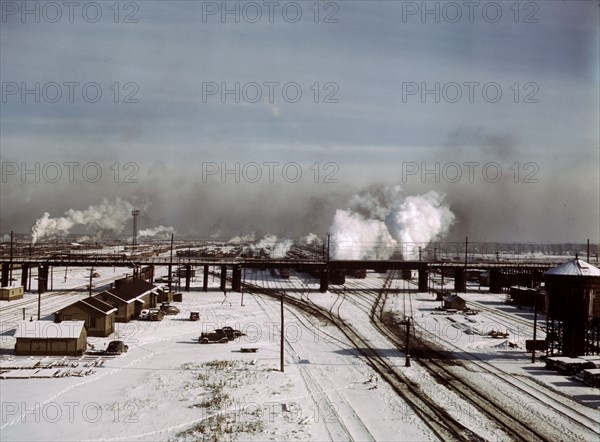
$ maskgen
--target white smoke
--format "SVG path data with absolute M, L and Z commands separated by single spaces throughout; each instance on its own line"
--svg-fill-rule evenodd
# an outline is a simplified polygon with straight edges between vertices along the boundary
M 341 259 L 361 260 L 364 259 L 389 259 L 394 251 L 397 244 L 390 234 L 384 222 L 380 220 L 372 219 L 365 219 L 361 214 L 352 212 L 348 210 L 337 210 L 334 219 L 334 225 L 330 228 L 331 240 L 330 253 L 334 258 Z
M 319 236 L 313 233 L 309 233 L 309 234 L 302 238 L 302 242 L 308 245 L 312 245 L 319 246 L 323 244 L 323 242 Z
M 447 234 L 449 229 L 454 221 L 455 217 L 448 207 L 443 205 L 443 196 L 433 191 L 431 191 L 423 195 L 417 196 L 408 196 L 399 208 L 394 209 L 386 216 L 385 221 L 393 237 L 398 241 L 404 243 L 422 243 L 426 244 L 434 240 Z
M 292 239 L 278 239 L 276 235 L 267 234 L 255 244 L 248 245 L 242 250 L 242 255 L 246 256 L 261 257 L 268 257 L 276 259 L 281 259 L 285 257 L 293 244 Z
M 174 228 L 170 226 L 159 225 L 158 227 L 144 229 L 139 231 L 138 234 L 139 237 L 155 237 L 165 239 L 169 238 L 171 234 L 175 234 L 176 232 Z
M 253 242 L 255 239 L 255 232 L 251 232 L 251 233 L 241 236 L 236 236 L 232 238 L 228 241 L 228 243 L 233 244 L 240 244 L 249 242 Z
M 1 239 L 1 242 L 10 242 L 10 234 L 4 234 Z
M 392 187 L 371 188 L 368 192 L 354 196 L 350 201 L 350 210 L 337 210 L 330 231 L 332 242 L 330 252 L 333 258 L 342 259 L 388 259 L 397 251 L 402 253 L 404 259 L 416 259 L 419 247 L 424 247 L 430 242 L 446 235 L 456 217 L 444 203 L 444 196 L 432 191 L 422 195 L 404 197 L 399 186 Z
M 131 219 L 131 212 L 134 207 L 130 202 L 117 198 L 114 202 L 110 202 L 105 198 L 101 203 L 95 206 L 90 206 L 85 210 L 77 210 L 71 209 L 65 212 L 64 216 L 52 219 L 47 211 L 42 217 L 38 219 L 32 229 L 32 243 L 35 243 L 42 238 L 67 235 L 73 227 L 80 225 L 96 231 L 96 236 L 100 237 L 104 234 L 109 233 L 118 234 L 122 232 L 126 224 Z M 145 203 L 141 209 L 148 208 Z

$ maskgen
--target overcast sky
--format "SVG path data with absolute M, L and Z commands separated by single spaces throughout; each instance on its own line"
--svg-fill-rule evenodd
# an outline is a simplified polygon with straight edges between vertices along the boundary
M 206 237 L 219 229 L 225 236 L 252 231 L 282 235 L 325 234 L 336 208 L 345 208 L 351 195 L 370 185 L 400 184 L 408 194 L 439 190 L 457 217 L 449 238 L 473 237 L 481 241 L 600 242 L 599 117 L 599 5 L 598 1 L 488 2 L 418 2 L 383 1 L 293 2 L 225 2 L 229 10 L 240 12 L 223 15 L 224 2 L 162 1 L 111 2 L 81 2 L 71 11 L 61 2 L 2 2 L 0 38 L 0 73 L 2 80 L 0 152 L 2 158 L 1 231 L 27 232 L 44 211 L 58 217 L 70 208 L 81 209 L 113 197 L 145 199 L 151 204 L 142 217 L 142 226 L 173 225 L 178 231 Z M 234 173 L 221 176 L 223 166 L 234 170 L 240 162 L 239 184 Z M 75 162 L 72 184 L 69 180 L 67 162 Z M 239 93 L 221 94 L 223 88 L 234 90 L 239 82 Z M 56 168 L 50 161 L 59 164 L 62 177 L 56 180 Z M 93 182 L 99 164 L 103 177 Z M 24 166 L 35 172 L 22 176 Z M 424 167 L 434 172 L 422 176 Z

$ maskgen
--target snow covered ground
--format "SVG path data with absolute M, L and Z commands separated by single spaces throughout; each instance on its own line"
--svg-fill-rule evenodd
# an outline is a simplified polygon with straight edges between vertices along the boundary
M 101 356 L 103 365 L 91 367 L 94 373 L 83 377 L 0 380 L 0 440 L 7 440 L 335 440 L 438 440 L 427 426 L 334 327 L 285 304 L 285 372 L 280 373 L 280 303 L 274 298 L 228 291 L 226 296 L 217 288 L 220 278 L 209 276 L 209 293 L 200 292 L 201 276 L 192 282 L 192 292 L 184 292 L 179 314 L 157 322 L 134 321 L 117 325 L 117 331 L 109 338 L 88 338 L 100 350 L 115 338 L 125 340 L 130 351 L 120 356 Z M 484 292 L 464 294 L 469 306 L 482 309 L 478 316 L 440 315 L 435 309 L 439 304 L 430 293 L 390 293 L 385 308 L 399 315 L 411 304 L 417 334 L 431 339 L 471 364 L 471 378 L 491 390 L 507 390 L 502 377 L 519 384 L 506 393 L 506 406 L 524 419 L 565 419 L 552 410 L 561 401 L 578 412 L 599 423 L 597 391 L 545 369 L 542 361 L 532 364 L 523 344 L 531 335 L 531 312 L 503 305 L 504 295 L 493 295 Z M 247 270 L 244 277 L 247 282 L 288 291 L 287 295 L 309 300 L 335 313 L 357 330 L 392 366 L 421 387 L 422 392 L 447 408 L 451 416 L 486 440 L 507 440 L 506 434 L 460 396 L 436 382 L 419 362 L 405 368 L 405 356 L 369 322 L 371 291 L 381 288 L 387 275 L 370 273 L 365 280 L 347 278 L 345 295 L 336 294 L 337 285 L 324 295 L 317 292 L 318 282 L 304 274 L 294 272 L 288 281 L 266 271 Z M 27 294 L 25 300 L 0 303 L 0 317 L 4 324 L 0 347 L 4 359 L 10 359 L 14 342 L 9 329 L 12 320 L 20 319 L 21 309 L 11 306 L 28 300 L 27 312 L 36 310 L 37 295 Z M 199 333 L 228 325 L 247 334 L 227 344 L 198 344 Z M 84 292 L 70 292 L 66 295 L 43 294 L 42 317 L 47 317 L 58 308 L 88 294 Z M 63 286 L 73 288 L 85 283 L 90 270 L 73 268 Z M 573 433 L 566 424 L 562 440 L 587 439 L 587 432 Z M 495 339 L 484 336 L 491 328 L 509 331 L 508 339 Z M 100 280 L 119 274 L 119 269 L 102 269 Z M 548 393 L 546 410 L 529 395 L 539 396 Z M 194 322 L 188 320 L 190 311 L 200 311 L 202 321 Z M 257 347 L 257 353 L 241 352 L 245 347 Z M 81 366 L 98 356 L 89 356 L 78 362 Z M 392 282 L 392 289 L 408 283 L 399 280 Z M 538 329 L 538 339 L 545 335 Z
M 279 372 L 279 303 L 246 293 L 241 306 L 241 294 L 228 292 L 226 299 L 221 291 L 214 290 L 207 293 L 196 291 L 185 293 L 180 315 L 167 317 L 161 322 L 134 321 L 118 325 L 114 337 L 88 339 L 100 350 L 112 339 L 123 339 L 129 346 L 129 351 L 121 356 L 106 357 L 103 366 L 94 368 L 95 374 L 79 378 L 39 379 L 9 379 L 0 381 L 2 393 L 0 431 L 3 440 L 197 440 L 206 437 L 210 439 L 275 440 L 293 439 L 310 440 L 396 440 L 432 440 L 423 423 L 413 419 L 399 419 L 406 407 L 388 386 L 378 381 L 377 376 L 339 337 L 324 339 L 327 327 L 286 308 L 285 372 Z M 199 333 L 229 324 L 247 334 L 228 344 L 201 345 L 197 341 Z M 2 341 L 5 356 L 14 345 L 14 339 L 4 334 Z M 198 323 L 187 320 L 192 310 L 200 311 L 202 320 Z M 258 353 L 242 353 L 241 347 L 258 347 Z

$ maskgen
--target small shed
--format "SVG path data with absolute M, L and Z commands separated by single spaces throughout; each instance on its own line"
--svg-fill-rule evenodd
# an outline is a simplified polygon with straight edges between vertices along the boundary
M 83 320 L 89 336 L 100 337 L 106 337 L 113 333 L 117 310 L 118 309 L 98 298 L 90 297 L 81 300 L 63 308 L 55 313 L 55 322 L 75 320 Z
M 444 299 L 443 304 L 443 308 L 445 309 L 449 309 L 462 310 L 466 308 L 466 302 L 464 299 L 457 295 L 452 295 L 445 298 Z
M 38 320 L 40 321 L 19 321 L 14 337 L 16 338 L 15 352 L 17 356 L 50 356 L 54 355 L 73 356 L 79 356 L 83 354 L 87 347 L 87 332 L 84 321 L 64 321 L 60 323 Z
M 23 298 L 24 292 L 24 286 L 5 286 L 0 289 L 0 300 L 5 300 L 9 301 Z

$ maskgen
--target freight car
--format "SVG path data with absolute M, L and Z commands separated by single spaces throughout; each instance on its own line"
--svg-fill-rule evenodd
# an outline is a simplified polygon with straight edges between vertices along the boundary
M 366 269 L 352 269 L 354 270 L 349 270 L 347 271 L 347 275 L 350 276 L 360 279 L 365 279 L 366 277 Z

